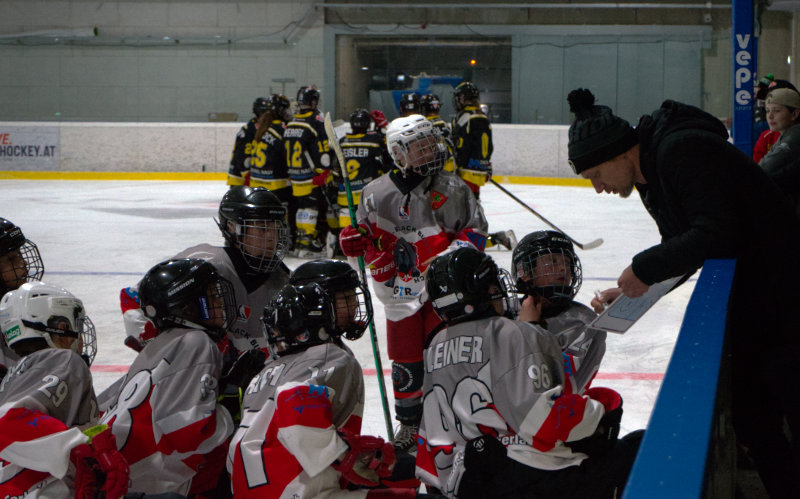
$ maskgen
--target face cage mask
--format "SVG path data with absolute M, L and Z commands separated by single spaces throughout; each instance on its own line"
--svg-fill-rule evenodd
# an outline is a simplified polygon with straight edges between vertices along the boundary
M 445 163 L 447 150 L 443 139 L 437 130 L 432 133 L 427 133 L 419 135 L 404 145 L 404 151 L 403 155 L 404 161 L 403 170 L 409 170 L 421 176 L 431 176 L 436 174 L 441 171 Z
M 6 275 L 12 274 L 19 276 L 14 283 L 9 285 L 0 278 L 0 292 L 6 292 L 16 289 L 26 282 L 30 282 L 36 280 L 41 280 L 44 273 L 44 266 L 37 246 L 27 239 L 20 247 L 15 250 L 9 251 L 5 256 L 12 265 L 6 271 Z M 19 253 L 19 257 L 10 257 L 15 251 Z
M 559 305 L 571 301 L 577 293 L 582 283 L 582 272 L 580 261 L 568 250 L 561 248 L 544 248 L 527 255 L 520 261 L 515 264 L 514 272 L 517 291 L 522 294 L 534 296 L 541 296 L 549 300 L 554 305 Z M 552 283 L 538 286 L 534 284 L 536 279 L 546 278 L 553 277 Z M 554 262 L 554 257 L 563 257 L 564 264 Z M 541 262 L 537 268 L 537 261 L 550 256 L 548 263 Z
M 333 293 L 336 322 L 335 327 L 337 333 L 352 341 L 361 338 L 372 319 L 372 311 L 366 300 L 366 295 L 362 286 L 360 285 L 351 290 L 337 291 Z M 346 324 L 340 325 L 340 318 L 346 320 Z
M 74 352 L 79 354 L 90 367 L 97 353 L 96 334 L 95 326 L 87 315 L 75 319 L 77 327 L 77 332 L 70 329 L 62 329 L 56 326 L 63 321 L 64 324 L 70 325 L 69 321 L 62 317 L 50 317 L 47 325 L 37 322 L 28 321 L 23 319 L 21 322 L 26 327 L 38 331 L 47 335 L 46 339 L 49 346 L 57 348 L 52 341 L 52 337 L 56 336 L 75 339 L 71 345 L 70 349 Z
M 194 298 L 196 317 L 187 318 L 170 315 L 164 318 L 168 322 L 179 325 L 205 331 L 211 336 L 214 341 L 219 341 L 226 333 L 235 320 L 237 312 L 234 291 L 232 286 L 226 279 L 218 278 L 210 283 L 206 292 Z M 217 319 L 221 318 L 220 324 L 213 324 L 209 321 Z
M 266 273 L 275 270 L 283 260 L 288 246 L 289 230 L 283 222 L 276 220 L 252 219 L 247 219 L 235 224 L 235 236 L 236 246 L 248 266 L 257 273 Z
M 498 298 L 502 298 L 504 311 L 503 316 L 514 319 L 519 315 L 520 307 L 520 302 L 516 288 L 513 283 L 513 279 L 508 271 L 504 269 L 498 269 L 498 282 L 500 286 L 502 295 Z

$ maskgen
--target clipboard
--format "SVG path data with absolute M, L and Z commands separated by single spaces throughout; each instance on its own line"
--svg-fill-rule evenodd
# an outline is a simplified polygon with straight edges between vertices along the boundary
M 677 285 L 686 276 L 679 276 L 651 285 L 645 295 L 635 298 L 630 298 L 624 295 L 620 295 L 599 315 L 590 323 L 589 327 L 615 333 L 623 334 L 637 321 L 663 296 Z

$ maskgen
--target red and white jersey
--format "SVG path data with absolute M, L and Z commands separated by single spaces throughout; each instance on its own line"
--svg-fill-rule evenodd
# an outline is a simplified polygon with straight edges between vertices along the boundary
M 117 446 L 130 465 L 131 491 L 150 493 L 174 492 L 186 495 L 193 477 L 206 460 L 205 456 L 226 441 L 233 431 L 233 422 L 227 410 L 217 404 L 223 356 L 216 345 L 205 332 L 193 329 L 173 328 L 162 332 L 149 342 L 132 363 L 113 405 L 102 417 L 102 422 L 110 426 L 116 438 Z
M 497 316 L 449 326 L 435 335 L 425 354 L 423 417 L 417 446 L 417 473 L 422 481 L 439 488 L 450 497 L 454 493 L 446 488 L 455 453 L 463 450 L 467 441 L 482 435 L 492 435 L 505 445 L 510 458 L 534 468 L 552 470 L 580 464 L 588 456 L 573 451 L 563 443 L 579 440 L 593 434 L 604 411 L 602 403 L 572 392 L 572 384 L 565 380 L 565 357 L 553 334 L 537 326 Z
M 0 497 L 71 497 L 75 470 L 70 468 L 70 453 L 73 448 L 88 441 L 82 430 L 97 423 L 98 414 L 91 374 L 88 365 L 78 354 L 66 349 L 47 348 L 22 357 L 9 371 L 0 386 Z
M 345 428 L 356 434 L 360 433 L 364 401 L 363 373 L 358 362 L 349 350 L 332 343 L 324 343 L 299 352 L 270 359 L 262 371 L 252 379 L 244 395 L 241 423 L 231 442 L 227 463 L 235 498 L 302 498 L 365 497 L 367 490 L 353 491 L 342 490 L 339 483 L 340 473 L 329 466 L 349 448 L 339 436 L 336 429 Z
M 417 263 L 410 273 L 394 276 L 381 282 L 375 281 L 375 294 L 385 306 L 386 316 L 389 321 L 399 321 L 414 314 L 427 299 L 424 273 L 432 258 L 450 249 L 466 246 L 484 250 L 488 224 L 478 203 L 468 186 L 452 173 L 443 171 L 434 176 L 424 177 L 419 184 L 409 189 L 398 169 L 394 170 L 378 178 L 364 187 L 357 212 L 358 223 L 369 226 L 373 243 L 384 248 L 392 248 L 400 237 L 414 246 L 417 256 Z

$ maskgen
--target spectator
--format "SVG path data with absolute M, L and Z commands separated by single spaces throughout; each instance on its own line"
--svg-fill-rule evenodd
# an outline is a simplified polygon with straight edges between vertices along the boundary
M 800 215 L 800 205 L 798 201 L 800 194 L 800 162 L 800 125 L 800 94 L 793 90 L 786 88 L 771 91 L 766 99 L 767 119 L 770 125 L 770 130 L 779 134 L 779 138 L 759 163 L 762 168 L 776 183 L 783 192 L 789 197 L 796 207 L 795 211 Z

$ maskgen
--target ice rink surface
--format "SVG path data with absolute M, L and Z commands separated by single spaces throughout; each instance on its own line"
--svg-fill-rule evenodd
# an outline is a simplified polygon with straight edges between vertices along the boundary
M 25 235 L 39 246 L 45 265 L 45 282 L 65 287 L 82 299 L 98 331 L 98 353 L 92 368 L 97 394 L 123 374 L 136 353 L 123 345 L 124 331 L 119 306 L 119 289 L 136 283 L 151 266 L 194 244 L 205 243 L 220 245 L 224 242 L 214 221 L 218 204 L 227 187 L 223 182 L 135 181 L 49 181 L 1 180 L 2 208 L 0 215 L 21 226 Z M 508 184 L 504 186 L 576 240 L 584 243 L 602 237 L 605 243 L 594 250 L 579 251 L 585 279 L 576 300 L 588 304 L 595 289 L 611 288 L 634 254 L 659 242 L 658 230 L 635 193 L 629 199 L 597 194 L 591 188 Z M 609 334 L 606 354 L 594 385 L 615 388 L 624 398 L 623 434 L 646 426 L 697 275 L 661 300 L 624 335 Z M 519 239 L 529 232 L 549 227 L 492 185 L 486 185 L 480 194 L 491 231 L 513 229 Z M 368 333 L 357 342 L 348 342 L 367 372 L 364 434 L 387 435 Z M 375 302 L 375 320 L 388 394 L 393 409 L 385 335 L 385 315 L 379 302 Z M 493 248 L 486 250 L 503 269 L 510 266 L 511 252 Z M 291 270 L 303 261 L 287 257 L 286 263 Z

